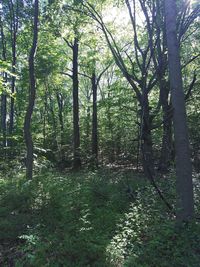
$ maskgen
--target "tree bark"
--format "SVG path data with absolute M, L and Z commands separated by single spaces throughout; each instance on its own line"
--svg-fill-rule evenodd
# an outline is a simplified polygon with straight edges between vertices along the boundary
M 64 145 L 64 128 L 63 113 L 63 97 L 61 93 L 58 93 L 56 94 L 58 106 L 58 113 L 60 125 L 60 129 L 61 135 L 60 133 L 61 142 L 61 146 Z
M 6 147 L 7 145 L 7 125 L 6 121 L 7 111 L 7 96 L 6 92 L 2 92 L 1 99 L 1 127 L 3 139 L 2 143 L 3 147 Z M 6 42 L 4 33 L 3 24 L 0 17 L 1 36 L 2 50 L 2 57 L 3 61 L 6 61 Z M 3 74 L 3 79 L 6 84 L 7 81 L 7 74 L 5 71 Z
M 149 176 L 149 172 L 152 174 L 150 175 L 154 175 L 154 164 L 153 153 L 152 142 L 151 127 L 151 123 L 149 111 L 149 107 L 148 94 L 144 93 L 143 96 L 142 106 L 141 123 L 141 142 L 142 156 L 142 160 L 143 168 L 144 172 L 147 177 Z
M 7 98 L 6 93 L 3 92 L 1 96 L 1 126 L 3 138 L 3 143 L 2 141 L 3 147 L 5 147 L 7 146 L 7 126 L 6 122 L 7 106 Z
M 169 72 L 171 92 L 172 99 L 173 113 L 173 122 L 174 130 L 175 148 L 176 156 L 175 163 L 176 161 L 177 196 L 177 222 L 187 221 L 191 219 L 194 215 L 194 201 L 193 194 L 192 173 L 192 169 L 190 155 L 189 144 L 188 131 L 186 117 L 186 113 L 185 100 L 182 81 L 182 77 L 180 59 L 180 51 L 179 44 L 177 39 L 176 18 L 176 1 L 172 0 L 165 0 L 165 11 L 166 21 L 167 41 L 168 50 L 169 68 Z
M 72 45 L 73 53 L 73 71 L 72 75 L 73 83 L 73 122 L 74 142 L 74 152 L 73 167 L 75 170 L 80 168 L 81 167 L 80 148 L 80 138 L 79 119 L 79 90 L 78 71 L 78 54 L 79 48 L 78 39 L 79 38 L 75 37 L 73 47 Z
M 51 93 L 52 92 L 48 92 L 49 106 L 49 107 L 51 114 L 52 124 L 53 130 L 52 128 L 53 135 L 52 133 L 53 138 L 52 143 L 52 147 L 56 150 L 58 150 L 59 145 L 58 144 L 58 136 L 57 125 L 56 116 L 54 110 L 54 104 L 53 99 Z M 47 92 L 48 90 L 48 84 L 46 84 Z
M 171 109 L 172 109 L 171 105 L 168 101 L 169 91 L 168 85 L 165 80 L 161 79 L 160 84 L 161 103 L 163 112 L 163 125 L 162 144 L 161 151 L 158 169 L 161 173 L 167 173 L 169 170 L 170 164 L 171 159 L 172 161 L 172 118 L 170 115 Z
M 94 166 L 98 167 L 98 131 L 97 126 L 98 128 L 97 115 L 97 81 L 95 72 L 93 72 L 92 77 L 92 85 L 93 101 L 93 105 L 92 122 L 92 158 Z
M 35 57 L 37 48 L 38 34 L 38 12 L 39 14 L 38 0 L 35 0 L 34 9 L 34 18 L 33 39 L 32 46 L 30 51 L 29 60 L 29 84 L 30 82 L 29 89 L 29 98 L 28 105 L 25 117 L 24 126 L 24 136 L 27 150 L 26 161 L 26 176 L 28 180 L 31 180 L 33 175 L 33 143 L 31 131 L 31 120 L 34 106 L 35 102 L 36 90 L 35 67 Z
M 16 11 L 14 10 L 14 6 L 12 0 L 9 5 L 11 17 L 11 33 L 12 51 L 12 73 L 15 74 L 16 72 L 16 49 L 17 41 L 18 23 L 18 13 L 19 9 L 18 4 L 18 0 L 17 0 L 16 5 Z M 11 90 L 10 109 L 10 113 L 9 117 L 10 117 L 9 132 L 10 138 L 13 132 L 14 122 L 14 98 L 13 94 L 15 93 L 15 89 L 16 77 L 14 76 L 12 76 L 11 85 Z M 9 141 L 10 145 L 12 144 L 11 140 Z

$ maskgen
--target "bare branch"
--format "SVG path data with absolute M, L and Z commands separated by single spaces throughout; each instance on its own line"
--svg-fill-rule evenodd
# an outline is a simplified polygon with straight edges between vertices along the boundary
M 190 60 L 183 65 L 182 64 L 181 69 L 185 68 L 187 66 L 196 59 L 200 56 L 200 53 L 198 54 L 190 59 Z
M 187 101 L 191 95 L 192 90 L 196 82 L 197 79 L 197 75 L 195 70 L 193 78 L 190 84 L 187 92 L 185 96 L 185 100 Z

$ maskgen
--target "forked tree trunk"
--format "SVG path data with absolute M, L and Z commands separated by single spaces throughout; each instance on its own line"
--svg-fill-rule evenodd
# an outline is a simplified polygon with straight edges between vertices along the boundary
M 39 14 L 38 0 L 35 0 L 34 9 L 34 18 L 33 41 L 29 57 L 29 84 L 30 82 L 29 89 L 29 98 L 28 105 L 25 117 L 24 126 L 24 136 L 27 150 L 26 161 L 26 175 L 27 179 L 31 180 L 32 179 L 33 171 L 33 143 L 31 131 L 31 119 L 33 111 L 35 101 L 36 89 L 35 68 L 34 64 L 36 51 L 37 50 L 38 30 L 38 12 Z
M 79 119 L 79 91 L 78 72 L 78 52 L 79 50 L 78 39 L 79 38 L 75 37 L 73 47 L 72 46 L 73 52 L 73 71 L 72 75 L 73 83 L 73 125 L 74 145 L 74 152 L 73 167 L 75 170 L 80 168 L 81 167 L 80 148 L 80 138 Z
M 167 41 L 168 50 L 169 66 L 169 72 L 171 92 L 172 97 L 173 115 L 174 136 L 175 142 L 176 163 L 177 189 L 177 222 L 187 221 L 194 216 L 194 203 L 193 194 L 192 173 L 192 169 L 190 155 L 189 144 L 188 131 L 186 117 L 186 113 L 185 100 L 182 81 L 182 77 L 180 59 L 180 54 L 179 44 L 177 39 L 176 20 L 176 1 L 172 0 L 165 0 L 165 13 L 166 19 Z

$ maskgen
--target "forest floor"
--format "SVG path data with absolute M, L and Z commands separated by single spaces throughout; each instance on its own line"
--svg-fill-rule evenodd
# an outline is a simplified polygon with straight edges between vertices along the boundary
M 142 175 L 131 168 L 124 169 L 107 167 L 94 171 L 66 172 L 60 173 L 52 169 L 44 169 L 37 174 L 32 181 L 25 181 L 23 170 L 15 170 L 4 172 L 0 177 L 0 266 L 32 267 L 90 267 L 120 267 L 125 266 L 134 267 L 200 267 L 200 227 L 199 223 L 195 222 L 178 229 L 175 226 L 175 220 L 152 186 Z M 157 183 L 170 204 L 174 207 L 175 193 L 175 183 L 174 174 L 167 178 L 158 178 Z M 196 203 L 199 203 L 200 195 L 197 191 Z

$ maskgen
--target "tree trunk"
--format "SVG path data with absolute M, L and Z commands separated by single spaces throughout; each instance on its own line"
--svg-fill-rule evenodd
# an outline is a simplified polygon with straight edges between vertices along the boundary
M 1 126 L 2 132 L 3 140 L 2 144 L 4 148 L 5 147 L 7 146 L 7 126 L 6 122 L 7 106 L 7 98 L 6 93 L 3 92 L 1 96 Z
M 175 158 L 176 165 L 177 187 L 177 222 L 187 221 L 194 216 L 194 203 L 193 194 L 192 173 L 192 169 L 190 155 L 189 144 L 188 131 L 186 117 L 186 113 L 185 100 L 182 81 L 182 75 L 181 70 L 180 57 L 179 53 L 180 51 L 178 42 L 177 38 L 176 21 L 176 2 L 173 0 L 165 0 L 165 13 L 166 19 L 167 41 L 168 51 L 170 84 L 171 90 L 173 113 L 173 118 L 174 134 L 175 144 L 176 160 Z
M 51 113 L 52 123 L 52 129 L 53 127 L 52 132 L 53 132 L 52 137 L 53 135 L 52 145 L 53 149 L 58 150 L 59 145 L 58 144 L 58 136 L 57 125 L 56 116 L 54 110 L 54 106 L 53 99 L 51 93 L 52 92 L 48 92 L 49 104 L 49 108 Z M 47 92 L 48 90 L 48 85 L 46 84 Z
M 46 116 L 48 116 L 48 112 L 47 105 L 48 104 L 47 101 L 48 96 L 47 93 L 48 95 L 47 89 L 45 84 L 45 88 L 44 101 L 44 110 L 41 112 L 43 112 L 42 117 L 43 115 L 43 131 L 42 129 L 43 133 L 43 147 L 46 148 Z
M 16 72 L 16 49 L 17 41 L 18 23 L 18 13 L 19 9 L 18 4 L 18 0 L 17 0 L 16 5 L 16 11 L 15 13 L 13 3 L 11 0 L 10 13 L 11 15 L 12 13 L 11 20 L 11 33 L 12 51 L 12 73 L 15 74 Z M 12 136 L 14 124 L 14 98 L 13 94 L 15 93 L 15 89 L 16 77 L 14 76 L 12 76 L 11 87 L 11 91 L 10 110 L 10 116 L 9 133 L 10 137 Z M 9 142 L 11 146 L 12 144 L 11 139 Z
M 74 142 L 74 152 L 73 167 L 75 170 L 80 168 L 81 167 L 80 148 L 80 139 L 79 120 L 79 98 L 78 100 L 79 95 L 79 91 L 78 72 L 78 49 L 79 51 L 78 39 L 79 38 L 75 37 L 73 47 L 72 46 L 73 52 L 73 72 L 72 76 L 73 82 L 73 122 Z
M 11 87 L 11 92 L 12 96 L 11 94 L 10 111 L 10 120 L 9 131 L 9 135 L 11 136 L 13 132 L 14 120 L 14 96 L 13 96 L 15 92 L 15 83 L 16 79 L 14 75 L 12 78 Z M 12 69 L 12 73 L 15 74 L 16 70 L 15 71 L 16 65 L 16 33 L 14 34 L 13 43 L 14 41 L 13 46 L 13 50 L 12 54 L 13 52 Z
M 29 90 L 29 100 L 24 123 L 24 136 L 27 150 L 26 161 L 26 175 L 27 179 L 31 180 L 32 179 L 33 171 L 33 143 L 31 131 L 31 119 L 33 111 L 35 101 L 36 89 L 35 68 L 34 64 L 36 51 L 37 50 L 38 30 L 38 15 L 39 11 L 38 4 L 38 0 L 35 0 L 34 9 L 34 18 L 33 41 L 29 57 L 29 83 L 30 81 Z
M 160 84 L 161 103 L 163 112 L 163 128 L 162 143 L 161 152 L 158 169 L 161 173 L 165 173 L 169 172 L 170 162 L 172 158 L 172 119 L 170 115 L 171 111 L 171 105 L 168 101 L 169 91 L 168 86 L 165 81 L 161 79 Z
M 60 133 L 61 142 L 61 146 L 64 145 L 64 135 L 63 137 L 64 132 L 64 128 L 63 113 L 63 97 L 61 93 L 57 93 L 56 96 L 57 96 L 58 110 L 59 119 L 60 125 L 60 129 L 61 135 Z
M 154 166 L 153 153 L 152 144 L 151 125 L 149 110 L 149 107 L 148 94 L 145 94 L 144 92 L 143 97 L 142 107 L 141 122 L 141 143 L 142 155 L 142 159 L 143 169 L 146 176 L 149 177 L 149 172 L 150 172 L 152 176 L 154 173 Z
M 97 126 L 98 128 L 97 115 L 97 81 L 95 72 L 93 72 L 92 77 L 92 85 L 93 101 L 93 105 L 92 122 L 92 158 L 94 166 L 98 167 L 98 131 Z
M 86 131 L 85 129 L 86 133 L 86 142 L 89 142 L 90 136 L 91 135 L 90 128 L 91 116 L 90 111 L 90 107 L 91 95 L 92 95 L 90 90 L 87 90 L 87 96 L 86 94 L 87 99 L 87 103 L 86 118 L 85 125 Z
M 7 96 L 6 92 L 2 92 L 1 99 L 1 127 L 3 139 L 3 140 L 2 144 L 4 148 L 5 147 L 7 146 L 7 125 L 6 121 L 7 111 Z M 2 52 L 2 57 L 3 61 L 6 61 L 6 42 L 3 28 L 3 24 L 0 17 L 1 34 Z M 3 75 L 3 79 L 6 84 L 7 81 L 7 73 L 4 72 Z

